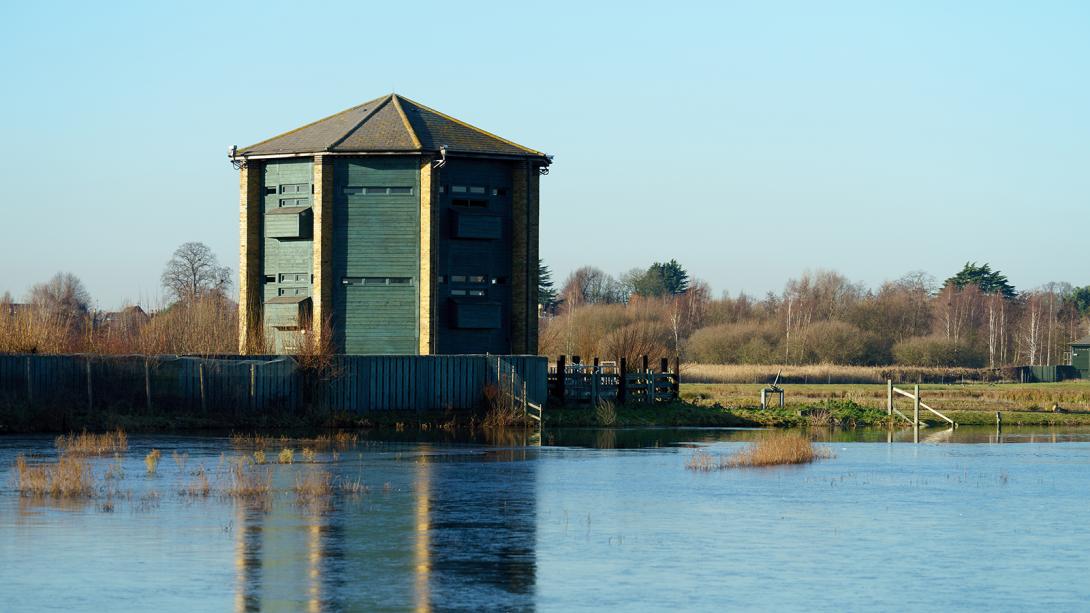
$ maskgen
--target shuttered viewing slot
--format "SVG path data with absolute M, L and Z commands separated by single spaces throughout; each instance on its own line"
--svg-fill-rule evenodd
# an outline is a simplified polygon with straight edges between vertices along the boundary
M 454 219 L 455 226 L 454 231 L 455 238 L 468 239 L 499 239 L 502 235 L 502 221 L 500 217 L 495 215 L 473 214 L 457 212 Z
M 283 328 L 297 328 L 302 327 L 309 316 L 311 300 L 306 296 L 277 296 L 266 301 L 264 307 L 265 324 L 270 327 Z
M 497 302 L 452 299 L 453 319 L 456 328 L 467 329 L 496 329 L 501 327 L 501 304 Z
M 266 236 L 270 238 L 282 239 L 309 238 L 311 234 L 312 218 L 312 207 L 280 207 L 268 211 L 266 218 Z

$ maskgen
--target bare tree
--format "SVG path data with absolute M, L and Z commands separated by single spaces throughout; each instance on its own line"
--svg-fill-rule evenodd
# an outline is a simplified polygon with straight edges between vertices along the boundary
M 177 301 L 190 302 L 209 296 L 218 295 L 222 296 L 231 285 L 231 269 L 220 265 L 215 255 L 208 246 L 199 242 L 186 242 L 179 247 L 168 262 L 161 278 L 162 285 Z
M 91 305 L 91 297 L 81 282 L 73 273 L 58 272 L 47 282 L 34 285 L 30 292 L 30 302 L 38 309 L 50 315 L 68 318 L 76 318 L 87 314 Z

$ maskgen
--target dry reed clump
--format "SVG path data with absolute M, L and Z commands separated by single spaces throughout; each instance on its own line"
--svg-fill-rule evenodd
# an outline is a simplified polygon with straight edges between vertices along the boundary
M 725 468 L 725 462 L 723 458 L 719 456 L 714 456 L 703 449 L 698 449 L 691 455 L 686 464 L 686 469 L 697 471 L 708 472 Z
M 305 462 L 310 463 L 315 462 L 316 458 L 316 452 L 313 448 L 307 447 L 302 448 L 302 455 Z
M 797 434 L 774 435 L 760 440 L 726 460 L 726 467 L 752 467 L 809 463 L 819 459 L 824 459 L 832 457 L 831 451 L 823 447 L 815 447 L 807 437 Z
M 23 455 L 19 454 L 16 459 L 16 488 L 22 496 L 50 497 L 59 499 L 72 498 L 90 498 L 93 494 L 93 474 L 87 461 L 81 458 L 62 454 L 55 463 L 29 465 Z
M 293 488 L 298 500 L 304 502 L 319 499 L 331 495 L 333 491 L 332 475 L 324 470 L 315 470 L 313 471 L 308 471 L 303 474 L 296 477 L 295 483 Z
M 253 458 L 255 463 L 261 465 L 266 464 L 266 455 L 264 450 L 258 450 L 253 453 Z
M 63 454 L 86 455 L 108 455 L 123 452 L 128 449 L 127 435 L 120 427 L 117 431 L 98 434 L 85 431 L 79 434 L 71 434 L 59 436 L 55 439 L 55 445 L 58 451 Z
M 595 406 L 595 415 L 598 425 L 607 427 L 611 427 L 616 424 L 617 416 L 615 404 L 607 400 L 602 400 Z
M 278 456 L 278 462 L 281 464 L 290 464 L 294 463 L 294 450 L 291 448 L 283 448 L 280 452 Z
M 146 471 L 148 475 L 152 475 L 156 473 L 159 460 L 161 456 L 161 452 L 156 449 L 152 449 L 145 457 L 144 461 L 146 466 Z
M 253 498 L 266 496 L 270 493 L 272 484 L 272 468 L 268 467 L 262 470 L 254 468 L 246 458 L 240 458 L 232 463 L 229 471 L 230 483 L 224 492 L 227 496 L 242 498 Z
M 525 413 L 516 401 L 513 395 L 503 390 L 507 388 L 501 380 L 499 385 L 490 384 L 485 386 L 483 390 L 483 395 L 487 404 L 487 410 L 480 423 L 484 428 L 495 429 L 524 425 L 526 424 L 526 417 Z
M 209 496 L 211 489 L 205 468 L 202 464 L 193 474 L 191 478 L 179 493 L 184 496 L 205 498 Z

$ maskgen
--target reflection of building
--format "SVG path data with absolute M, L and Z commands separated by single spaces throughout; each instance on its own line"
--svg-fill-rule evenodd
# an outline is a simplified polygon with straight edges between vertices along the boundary
M 496 136 L 393 93 L 256 144 L 232 150 L 232 161 L 241 167 L 240 341 L 242 354 L 257 349 L 263 336 L 272 340 L 278 352 L 285 352 L 305 334 L 330 332 L 335 347 L 347 354 L 534 353 L 537 347 L 538 177 L 551 164 L 549 156 Z
M 289 499 L 275 498 L 267 510 L 252 510 L 240 501 L 234 527 L 236 542 L 236 610 L 360 610 L 533 609 L 536 580 L 536 462 L 524 461 L 534 451 L 525 448 L 475 455 L 441 456 L 442 450 L 413 445 L 396 460 L 388 455 L 361 468 L 342 467 L 344 478 L 353 479 L 362 474 L 371 490 L 362 497 L 337 499 L 325 506 L 299 505 Z M 302 466 L 281 471 L 274 486 L 281 490 L 292 487 L 292 471 L 310 469 Z

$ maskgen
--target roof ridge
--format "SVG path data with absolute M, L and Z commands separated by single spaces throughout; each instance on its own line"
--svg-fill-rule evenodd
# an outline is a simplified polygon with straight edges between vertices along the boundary
M 400 104 L 399 97 L 396 92 L 391 94 L 391 98 L 396 109 L 401 119 L 417 150 L 422 150 L 422 145 L 406 114 Z
M 459 125 L 500 141 L 514 147 L 535 155 L 544 157 L 544 153 L 524 146 L 494 134 L 472 125 L 408 98 L 403 96 L 399 96 L 406 101 L 416 106 L 438 115 Z
M 377 98 L 372 100 L 362 103 L 296 128 L 263 140 L 240 149 L 242 151 L 253 149 L 261 145 L 282 137 L 296 133 L 302 130 L 323 122 L 345 114 L 381 99 Z M 332 145 L 327 145 L 327 148 Z
M 355 132 L 360 129 L 364 123 L 372 117 L 388 103 L 394 95 L 390 94 L 381 98 L 382 102 L 374 106 L 357 124 L 347 131 L 340 137 L 327 146 L 327 150 L 330 150 L 334 147 L 342 143 L 350 137 Z

